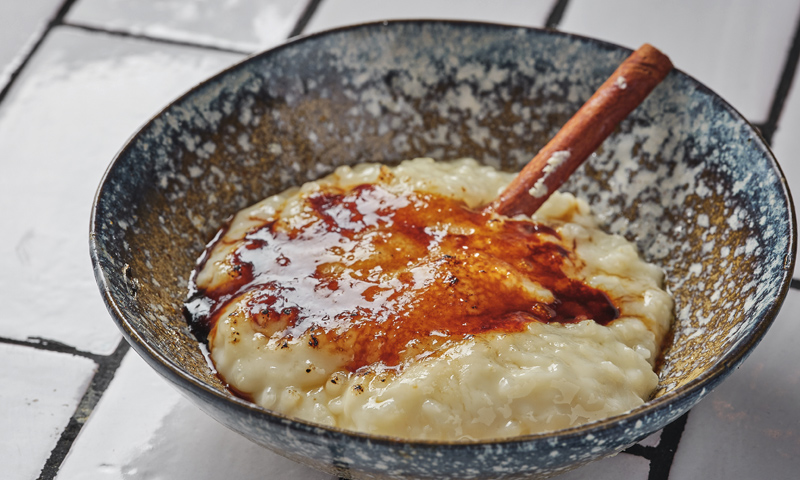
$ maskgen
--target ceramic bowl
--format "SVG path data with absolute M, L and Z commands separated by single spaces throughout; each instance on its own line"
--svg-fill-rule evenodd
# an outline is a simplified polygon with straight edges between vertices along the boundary
M 665 351 L 658 389 L 652 400 L 626 414 L 554 433 L 476 442 L 409 441 L 349 432 L 293 419 L 234 397 L 213 373 L 181 313 L 190 273 L 204 246 L 230 214 L 265 197 L 326 174 L 341 165 L 373 160 L 390 164 L 421 155 L 447 159 L 469 156 L 506 170 L 520 170 L 631 51 L 601 41 L 550 31 L 488 24 L 438 21 L 407 21 L 354 26 L 300 38 L 239 63 L 191 90 L 152 119 L 127 143 L 107 170 L 94 203 L 90 240 L 97 281 L 110 313 L 135 351 L 209 415 L 253 441 L 290 458 L 338 476 L 360 478 L 503 478 L 548 476 L 620 451 L 677 419 L 734 370 L 763 336 L 784 300 L 794 263 L 796 229 L 789 193 L 777 163 L 757 131 L 720 97 L 687 75 L 674 70 L 562 188 L 588 200 L 607 230 L 635 242 L 645 258 L 665 269 L 667 286 L 675 298 L 675 326 Z

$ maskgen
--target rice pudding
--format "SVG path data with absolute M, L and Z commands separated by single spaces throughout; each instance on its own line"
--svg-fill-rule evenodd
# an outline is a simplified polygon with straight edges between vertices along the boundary
M 643 261 L 632 243 L 601 231 L 586 202 L 556 191 L 533 217 L 510 218 L 480 211 L 515 177 L 467 158 L 447 163 L 417 158 L 391 168 L 373 163 L 341 168 L 323 178 L 266 199 L 239 212 L 209 245 L 192 277 L 192 293 L 186 305 L 194 326 L 207 335 L 210 356 L 218 373 L 233 391 L 263 407 L 308 421 L 372 434 L 431 440 L 465 440 L 498 438 L 558 430 L 622 413 L 646 402 L 658 384 L 654 364 L 672 319 L 672 298 L 663 289 L 663 271 Z

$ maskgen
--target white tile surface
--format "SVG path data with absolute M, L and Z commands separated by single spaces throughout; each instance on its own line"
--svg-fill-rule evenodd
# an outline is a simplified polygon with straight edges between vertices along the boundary
M 762 342 L 738 370 L 691 411 L 671 471 L 670 480 L 686 480 L 700 478 L 707 480 L 743 480 L 777 478 L 792 478 L 788 474 L 796 475 L 800 468 L 800 360 L 797 340 L 800 336 L 800 324 L 797 320 L 797 313 L 800 309 L 800 291 L 790 290 L 782 311 Z
M 0 1 L 0 90 L 6 85 L 10 76 L 19 66 L 23 58 L 43 32 L 50 18 L 54 16 L 63 0 L 27 0 L 25 1 Z
M 496 0 L 490 3 L 483 0 L 442 1 L 420 0 L 390 1 L 354 0 L 323 0 L 315 14 L 311 19 L 304 33 L 310 33 L 344 25 L 390 19 L 416 19 L 427 18 L 483 21 L 543 27 L 556 0 L 537 0 L 524 2 L 516 0 Z
M 103 170 L 119 147 L 151 114 L 192 85 L 238 58 L 234 56 L 83 32 L 61 27 L 52 31 L 0 107 L 0 205 L 13 207 L 0 210 L 0 284 L 5 308 L 0 323 L 0 338 L 44 337 L 100 354 L 111 353 L 120 337 L 103 306 L 91 272 L 86 238 L 91 200 Z M 229 432 L 188 403 L 133 354 L 129 353 L 68 456 L 58 478 L 67 479 L 275 478 L 280 479 L 331 478 L 274 455 Z M 716 90 L 754 122 L 765 120 L 800 10 L 800 0 L 676 0 L 668 3 L 655 0 L 571 0 L 560 29 L 602 38 L 634 48 L 647 40 L 665 51 L 683 69 Z M 781 315 L 763 343 L 736 373 L 691 412 L 671 473 L 670 480 L 714 479 L 794 478 L 800 466 L 800 355 L 790 342 L 800 334 L 794 313 L 800 306 L 800 291 L 792 289 Z M 85 358 L 0 343 L 0 361 L 6 367 L 0 377 L 0 433 L 15 432 L 0 439 L 0 478 L 35 479 L 84 393 L 96 366 Z M 251 51 L 279 43 L 288 35 L 307 0 L 75 0 L 67 22 L 186 42 Z M 486 2 L 473 0 L 378 2 L 366 0 L 324 0 L 305 32 L 353 23 L 394 18 L 450 18 L 542 26 L 556 0 Z M 63 0 L 0 0 L 0 88 Z M 796 197 L 800 198 L 800 163 L 794 159 L 800 149 L 800 77 L 799 73 L 772 144 Z M 564 480 L 647 479 L 649 464 L 645 458 L 622 454 L 559 477 Z M 658 446 L 660 433 L 642 441 L 645 446 Z
M 639 444 L 643 446 L 652 447 L 657 447 L 660 443 L 663 430 L 659 430 L 642 440 Z
M 37 477 L 81 399 L 94 373 L 96 365 L 93 361 L 81 357 L 7 344 L 0 344 L 0 363 L 3 367 L 0 377 L 0 433 L 0 465 L 2 469 L 2 478 L 10 480 L 29 480 Z
M 0 107 L 0 205 L 13 207 L 0 209 L 0 221 L 5 231 L 0 237 L 0 290 L 9 301 L 3 301 L 4 320 L 0 324 L 0 337 L 20 339 L 39 337 L 62 342 L 84 351 L 107 354 L 113 351 L 121 337 L 104 306 L 95 282 L 88 253 L 88 233 L 91 202 L 102 175 L 116 152 L 141 124 L 168 102 L 197 82 L 233 62 L 238 56 L 86 33 L 60 27 L 50 34 Z
M 800 213 L 800 172 L 800 72 L 796 72 L 786 105 L 778 122 L 778 127 L 773 137 L 772 148 L 787 180 L 789 188 L 793 196 L 793 200 L 796 212 Z M 800 278 L 800 263 L 796 263 L 793 278 Z
M 644 458 L 624 453 L 621 453 L 616 456 L 604 459 L 584 466 L 571 472 L 555 477 L 559 480 L 620 480 L 624 478 L 626 480 L 647 480 L 649 473 L 649 461 Z
M 766 120 L 772 99 L 791 41 L 800 11 L 800 2 L 789 0 L 764 2 L 760 0 L 675 0 L 671 1 L 649 0 L 570 0 L 559 29 L 595 37 L 633 48 L 648 42 L 668 54 L 676 67 L 692 75 L 713 89 L 752 121 L 759 122 Z
M 124 359 L 114 379 L 80 434 L 57 476 L 57 480 L 132 480 L 145 479 L 149 480 L 174 479 L 213 480 L 224 478 L 240 480 L 309 480 L 334 478 L 290 461 L 252 443 L 222 426 L 191 404 L 152 370 L 135 352 L 130 351 Z
M 114 379 L 79 436 L 62 467 L 56 480 L 123 480 L 189 478 L 197 480 L 227 478 L 240 480 L 269 478 L 279 480 L 333 479 L 331 477 L 290 461 L 258 446 L 223 427 L 191 404 L 154 372 L 136 353 L 131 351 L 126 356 Z M 647 480 L 649 462 L 643 458 L 623 453 L 589 465 L 559 477 L 564 480 L 619 480 L 621 471 L 628 480 Z
M 278 44 L 286 39 L 304 10 L 306 0 L 162 0 L 80 0 L 67 15 L 68 22 L 118 30 L 155 37 L 247 51 L 255 51 Z

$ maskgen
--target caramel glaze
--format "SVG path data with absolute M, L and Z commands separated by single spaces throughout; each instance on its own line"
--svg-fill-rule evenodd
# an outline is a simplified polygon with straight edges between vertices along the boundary
M 347 191 L 325 190 L 310 194 L 298 219 L 273 221 L 250 231 L 230 259 L 233 265 L 230 281 L 216 288 L 198 292 L 209 310 L 193 314 L 191 320 L 207 332 L 213 329 L 224 306 L 231 301 L 245 299 L 244 312 L 268 337 L 279 338 L 283 347 L 301 339 L 313 348 L 328 348 L 351 359 L 344 367 L 352 373 L 375 364 L 393 368 L 409 356 L 427 351 L 426 345 L 486 332 L 518 332 L 534 321 L 568 323 L 591 319 L 605 326 L 620 314 L 605 293 L 567 276 L 577 269 L 576 261 L 555 230 L 529 221 L 501 218 L 467 208 L 462 202 L 429 193 L 393 193 L 378 185 L 368 184 Z M 524 277 L 552 291 L 553 298 L 543 301 L 523 286 Z

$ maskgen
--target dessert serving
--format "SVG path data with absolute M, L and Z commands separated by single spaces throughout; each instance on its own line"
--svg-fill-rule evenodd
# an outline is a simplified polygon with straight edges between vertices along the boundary
M 332 175 L 271 197 L 239 212 L 203 254 L 193 278 L 193 295 L 187 306 L 196 327 L 206 335 L 215 369 L 233 391 L 261 406 L 313 422 L 380 435 L 417 439 L 464 440 L 507 437 L 562 429 L 625 412 L 648 400 L 658 381 L 654 366 L 672 315 L 672 299 L 663 289 L 660 269 L 641 260 L 634 246 L 621 237 L 601 232 L 586 203 L 568 194 L 554 194 L 532 218 L 521 215 L 511 218 L 478 209 L 493 200 L 514 177 L 466 158 L 449 163 L 417 158 L 392 168 L 375 164 L 339 167 Z
M 658 361 L 659 382 L 650 400 L 625 414 L 551 433 L 483 440 L 412 440 L 359 433 L 285 415 L 243 399 L 257 400 L 256 389 L 234 395 L 205 361 L 203 348 L 181 314 L 195 261 L 226 217 L 262 199 L 364 160 L 396 165 L 401 158 L 456 159 L 469 156 L 507 172 L 520 171 L 595 89 L 631 52 L 618 46 L 558 32 L 469 22 L 407 21 L 354 26 L 303 38 L 248 59 L 195 87 L 146 124 L 122 149 L 106 172 L 93 206 L 89 248 L 99 289 L 112 317 L 131 346 L 156 371 L 213 418 L 248 439 L 289 458 L 342 478 L 543 478 L 621 451 L 675 421 L 716 387 L 746 358 L 774 320 L 792 277 L 796 237 L 791 202 L 783 175 L 763 139 L 732 107 L 700 83 L 675 69 L 616 129 L 597 152 L 561 189 L 587 201 L 603 229 L 634 242 L 644 258 L 659 265 L 675 303 L 674 318 Z M 621 316 L 596 330 L 613 333 L 630 313 L 607 288 L 577 276 L 581 282 L 606 293 Z M 579 323 L 548 323 L 538 320 L 525 323 L 526 327 L 568 330 Z M 555 225 L 557 236 L 540 236 L 541 241 L 565 242 L 566 234 Z M 348 391 L 339 398 L 367 402 L 369 396 Z M 502 293 L 490 286 L 495 305 L 503 305 Z M 624 74 L 627 93 L 636 88 L 631 76 Z M 458 391 L 481 393 L 465 381 Z M 310 378 L 316 371 L 307 366 L 297 372 Z M 334 194 L 317 198 L 336 206 Z M 547 204 L 534 221 L 543 225 Z M 490 209 L 514 218 L 517 211 Z M 503 382 L 494 389 L 514 395 Z M 463 274 L 453 288 L 466 288 Z M 548 179 L 542 182 L 548 191 L 557 191 Z M 473 187 L 484 188 L 483 174 Z M 346 192 L 368 193 L 366 186 Z M 423 339 L 438 340 L 433 330 Z M 393 365 L 382 348 L 384 364 Z M 498 350 L 506 359 L 514 351 Z M 520 189 L 528 193 L 537 181 Z M 351 205 L 341 198 L 340 210 Z

